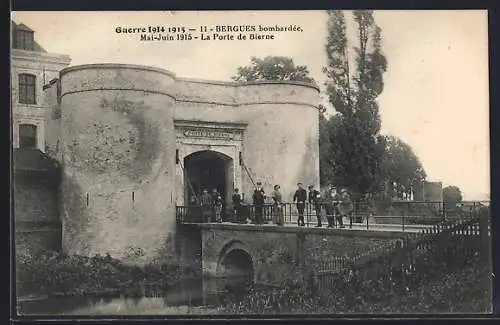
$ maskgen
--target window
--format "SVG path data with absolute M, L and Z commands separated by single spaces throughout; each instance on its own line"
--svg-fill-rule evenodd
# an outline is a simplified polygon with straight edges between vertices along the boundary
M 16 49 L 20 49 L 33 51 L 34 49 L 34 34 L 32 31 L 20 30 L 16 30 L 14 34 L 14 42 L 13 47 Z
M 19 74 L 19 103 L 24 104 L 36 104 L 36 78 L 34 75 L 26 74 Z
M 37 147 L 37 127 L 36 125 L 28 124 L 22 124 L 20 125 L 19 126 L 19 147 L 22 149 L 32 149 Z

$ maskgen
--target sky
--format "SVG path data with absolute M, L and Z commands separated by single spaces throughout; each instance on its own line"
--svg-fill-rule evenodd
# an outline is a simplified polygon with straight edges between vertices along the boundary
M 460 187 L 465 200 L 489 200 L 490 187 L 489 146 L 488 28 L 486 11 L 398 11 L 375 11 L 375 20 L 382 29 L 382 50 L 388 61 L 388 69 L 384 76 L 385 89 L 378 99 L 382 123 L 382 133 L 397 136 L 410 145 L 421 161 L 430 181 L 442 181 L 444 186 L 453 185 Z M 321 84 L 326 80 L 321 68 L 326 65 L 325 45 L 327 33 L 327 14 L 321 11 L 231 12 L 12 12 L 14 22 L 26 24 L 35 31 L 35 39 L 49 52 L 70 55 L 73 65 L 97 63 L 124 63 L 154 66 L 166 69 L 182 77 L 228 81 L 238 67 L 249 63 L 252 56 L 263 57 L 270 55 L 290 56 L 297 65 L 306 65 L 312 77 Z M 198 29 L 202 26 L 235 25 L 291 26 L 300 26 L 303 32 L 289 32 L 275 33 L 275 40 L 232 41 L 202 40 L 182 41 L 140 42 L 138 34 L 116 34 L 116 27 L 183 26 Z M 354 25 L 348 25 L 349 43 L 356 43 Z M 351 14 L 346 11 L 346 17 L 350 22 Z

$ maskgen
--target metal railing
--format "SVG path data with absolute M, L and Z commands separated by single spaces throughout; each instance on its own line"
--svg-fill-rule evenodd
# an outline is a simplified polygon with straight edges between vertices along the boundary
M 351 204 L 334 207 L 328 204 L 321 204 L 319 214 L 322 226 L 328 226 L 336 228 L 341 227 L 356 229 L 377 230 L 377 228 L 390 228 L 403 231 L 414 229 L 419 230 L 446 222 L 463 220 L 472 218 L 481 214 L 489 214 L 489 202 L 463 202 L 453 205 L 441 202 L 401 201 L 358 201 Z M 239 207 L 225 207 L 222 218 L 223 222 L 240 223 L 255 223 L 270 224 L 277 223 L 280 211 L 284 225 L 299 225 L 299 210 L 296 203 L 283 203 L 279 207 L 270 203 L 259 207 L 251 204 L 244 204 Z M 204 207 L 197 205 L 176 207 L 176 219 L 178 223 L 208 223 L 215 222 L 215 215 L 209 206 Z M 316 205 L 307 203 L 304 208 L 303 219 L 304 227 L 313 227 L 318 225 Z M 260 209 L 262 217 L 259 223 L 258 213 Z

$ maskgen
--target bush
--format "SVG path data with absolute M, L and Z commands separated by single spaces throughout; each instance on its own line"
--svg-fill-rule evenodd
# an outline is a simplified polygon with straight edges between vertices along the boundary
M 143 295 L 151 291 L 161 291 L 184 277 L 197 277 L 201 272 L 193 267 L 186 268 L 175 264 L 165 264 L 153 263 L 147 264 L 143 267 L 126 265 L 108 255 L 89 257 L 73 255 L 69 256 L 62 254 L 45 254 L 35 258 L 28 256 L 18 256 L 16 267 L 17 290 L 19 295 L 73 295 L 119 293 L 126 295 Z
M 464 312 L 472 313 L 491 312 L 491 276 L 490 267 L 482 261 L 478 256 L 470 260 L 464 268 L 454 272 L 445 272 L 434 278 L 425 278 L 416 285 L 407 287 L 399 284 L 388 276 L 365 280 L 355 277 L 342 279 L 329 289 L 327 294 L 320 298 L 318 290 L 302 285 L 292 285 L 279 290 L 271 290 L 251 291 L 246 298 L 240 301 L 233 301 L 219 308 L 221 312 L 233 314 L 298 313 L 304 314 L 319 313 L 339 314 L 344 313 L 431 313 Z
M 488 292 L 491 287 L 491 265 L 480 253 L 477 240 L 468 242 L 465 246 L 459 237 L 436 238 L 436 248 L 413 256 L 410 265 L 407 260 L 389 256 L 391 260 L 384 259 L 377 263 L 369 264 L 358 270 L 354 269 L 350 272 L 319 278 L 317 282 L 312 276 L 308 278 L 303 276 L 301 280 L 294 282 L 283 282 L 284 289 L 253 291 L 243 300 L 234 301 L 220 309 L 224 312 L 246 314 L 275 313 L 392 313 L 403 312 L 407 313 L 444 312 L 462 311 L 469 312 L 484 312 L 491 308 L 490 304 L 491 296 Z M 455 306 L 459 300 L 465 300 L 459 307 Z

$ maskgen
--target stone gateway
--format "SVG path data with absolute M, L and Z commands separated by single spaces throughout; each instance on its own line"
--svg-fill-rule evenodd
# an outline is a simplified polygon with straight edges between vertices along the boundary
M 161 253 L 168 236 L 175 229 L 175 207 L 185 205 L 205 189 L 218 191 L 226 202 L 230 201 L 234 188 L 239 188 L 244 200 L 250 204 L 253 180 L 261 181 L 265 190 L 270 192 L 275 184 L 280 184 L 285 201 L 291 199 L 296 182 L 319 185 L 319 110 L 319 91 L 316 86 L 297 82 L 260 82 L 243 84 L 185 79 L 177 77 L 169 71 L 151 67 L 119 64 L 93 64 L 69 67 L 61 71 L 59 79 L 46 88 L 46 103 L 52 103 L 46 114 L 45 137 L 47 153 L 61 164 L 62 171 L 60 208 L 63 227 L 63 249 L 70 254 L 109 254 L 118 258 L 140 257 L 147 261 Z

